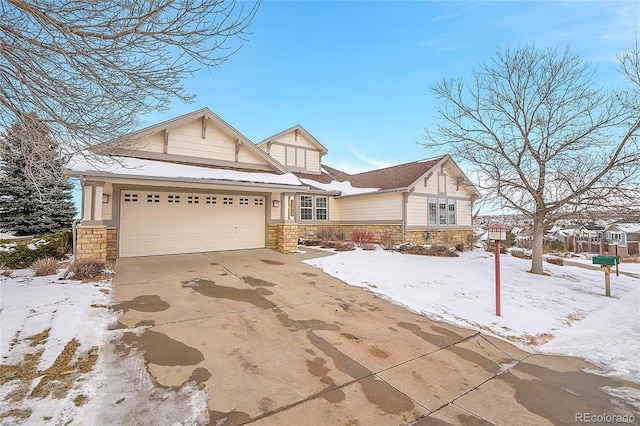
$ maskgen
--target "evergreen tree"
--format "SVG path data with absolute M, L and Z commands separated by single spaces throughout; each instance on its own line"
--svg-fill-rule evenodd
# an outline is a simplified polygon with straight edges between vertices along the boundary
M 29 115 L 14 124 L 0 136 L 0 230 L 12 232 L 16 235 L 38 235 L 70 228 L 76 212 L 72 197 L 73 186 L 64 174 L 64 160 L 58 145 L 49 136 L 49 131 L 46 125 L 34 116 Z

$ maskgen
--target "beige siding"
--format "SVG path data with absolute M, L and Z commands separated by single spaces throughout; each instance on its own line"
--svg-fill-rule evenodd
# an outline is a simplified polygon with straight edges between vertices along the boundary
M 289 166 L 295 166 L 296 164 L 296 148 L 294 147 L 287 146 L 286 149 L 286 165 Z
M 269 154 L 277 161 L 281 164 L 285 164 L 285 146 L 282 145 L 272 144 L 269 150 Z
M 301 132 L 298 132 L 297 139 L 295 135 L 295 131 L 292 131 L 280 137 L 275 141 L 288 145 L 293 145 L 299 147 L 311 149 L 315 150 L 317 149 L 313 142 L 303 136 Z
M 164 132 L 159 132 L 144 138 L 136 148 L 137 149 L 143 151 L 159 153 L 164 153 L 164 143 L 165 139 L 164 136 Z
M 236 141 L 208 122 L 206 138 L 202 140 L 202 119 L 197 119 L 187 124 L 171 129 L 169 135 L 168 154 L 191 156 L 230 161 L 235 161 L 235 149 Z
M 424 177 L 419 181 L 417 183 L 415 187 L 414 192 L 424 194 L 437 194 L 437 188 L 438 190 L 437 181 L 437 174 L 433 173 L 429 178 Z M 426 179 L 426 185 L 424 184 Z
M 337 199 L 339 209 L 338 213 L 340 221 L 371 221 L 394 220 L 402 220 L 402 194 L 398 193 L 387 193 L 365 196 L 360 196 Z
M 257 164 L 261 164 L 265 165 L 269 163 L 264 159 L 259 156 L 252 150 L 248 149 L 245 143 L 240 146 L 240 150 L 238 154 L 238 162 L 243 163 Z M 251 142 L 246 142 L 249 143 Z
M 410 195 L 408 199 L 407 206 L 407 225 L 412 226 L 428 226 L 428 198 L 423 196 L 412 196 Z
M 471 202 L 468 200 L 458 200 L 457 205 L 457 212 L 458 226 L 463 226 L 472 227 L 472 219 Z
M 306 150 L 306 167 L 308 171 L 313 172 L 320 173 L 320 152 L 315 150 Z

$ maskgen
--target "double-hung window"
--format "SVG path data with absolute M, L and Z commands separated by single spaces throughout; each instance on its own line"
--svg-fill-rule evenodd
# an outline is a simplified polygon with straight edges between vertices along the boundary
M 300 220 L 310 221 L 315 220 L 321 221 L 328 220 L 328 197 L 322 196 L 300 195 Z

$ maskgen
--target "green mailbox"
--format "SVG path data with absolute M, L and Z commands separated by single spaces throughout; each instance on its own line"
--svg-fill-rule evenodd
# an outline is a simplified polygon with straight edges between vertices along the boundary
M 596 264 L 604 266 L 614 266 L 620 263 L 620 257 L 618 256 L 594 256 L 592 259 L 592 264 Z
M 611 297 L 610 292 L 610 275 L 611 267 L 620 264 L 620 256 L 594 256 L 592 259 L 592 264 L 600 265 L 605 274 L 605 294 L 607 297 Z

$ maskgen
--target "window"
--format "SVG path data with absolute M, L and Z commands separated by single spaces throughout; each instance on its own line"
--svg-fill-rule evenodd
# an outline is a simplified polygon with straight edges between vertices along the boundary
M 138 194 L 125 193 L 124 196 L 124 202 L 138 203 Z
M 205 203 L 208 204 L 217 204 L 217 197 L 206 196 Z
M 187 203 L 190 204 L 199 204 L 199 196 L 188 196 L 187 199 Z
M 150 203 L 159 203 L 160 201 L 160 195 L 150 194 L 148 194 L 147 197 L 147 202 Z
M 176 204 L 180 203 L 180 195 L 168 195 L 168 199 L 167 200 L 169 204 Z
M 233 198 L 231 197 L 224 197 L 223 200 L 223 204 L 226 205 L 232 205 L 233 203 Z
M 249 203 L 249 199 L 247 198 L 239 198 L 239 204 L 242 205 L 248 205 Z
M 456 223 L 456 204 L 455 200 L 448 200 L 448 224 L 451 225 L 455 225 Z
M 442 225 L 446 225 L 447 223 L 447 206 L 446 199 L 439 199 L 438 210 L 439 220 L 439 224 Z
M 264 204 L 264 199 L 260 198 L 255 198 L 254 201 L 254 205 L 257 206 L 263 206 Z
M 429 225 L 436 225 L 437 223 L 437 203 L 436 199 L 430 198 L 428 201 L 428 221 Z
M 327 197 L 323 197 L 319 196 L 315 198 L 316 206 L 315 210 L 316 214 L 316 220 L 327 220 L 328 216 L 327 211 L 328 211 L 327 204 Z
M 456 225 L 457 218 L 456 209 L 456 200 L 428 198 L 428 225 L 434 226 L 437 225 Z
M 308 195 L 300 195 L 300 220 L 313 220 L 313 197 Z

